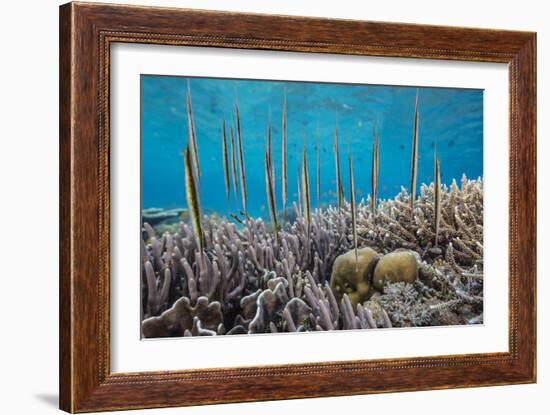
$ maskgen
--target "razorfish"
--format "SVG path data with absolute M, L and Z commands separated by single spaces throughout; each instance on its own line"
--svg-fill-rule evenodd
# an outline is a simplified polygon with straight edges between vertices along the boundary
M 338 209 L 342 207 L 342 199 L 343 189 L 341 181 L 340 171 L 339 148 L 338 129 L 337 120 L 336 124 L 334 136 L 334 154 L 335 158 L 336 180 L 336 189 L 338 205 Z
M 226 200 L 229 201 L 230 191 L 230 179 L 229 166 L 228 157 L 227 142 L 226 131 L 225 118 L 222 121 L 222 152 L 223 166 L 224 176 L 226 195 Z
M 184 155 L 184 167 L 185 175 L 186 197 L 187 203 L 190 211 L 190 215 L 194 230 L 197 237 L 202 255 L 205 247 L 204 238 L 201 222 L 200 204 L 197 186 L 195 179 L 195 173 L 193 170 L 194 167 L 192 162 L 191 153 L 188 145 L 185 150 Z
M 320 152 L 319 143 L 318 130 L 316 130 L 316 184 L 317 202 L 317 206 L 320 207 L 321 186 L 320 175 Z
M 244 158 L 243 145 L 241 131 L 240 121 L 238 105 L 238 100 L 236 97 L 235 104 L 235 111 L 237 134 L 237 139 L 239 151 L 240 180 L 241 184 L 241 189 L 242 203 L 245 216 L 245 221 L 247 217 L 247 201 L 246 178 Z
M 303 154 L 302 171 L 302 187 L 303 207 L 304 215 L 308 226 L 310 225 L 311 221 L 310 195 L 309 184 L 308 168 L 307 159 L 306 146 L 304 142 Z
M 411 218 L 414 211 L 414 204 L 416 197 L 417 168 L 418 160 L 418 138 L 419 120 L 418 97 L 418 90 L 417 90 L 415 106 L 414 124 L 413 135 L 412 148 L 411 171 L 410 196 Z
M 437 150 L 435 147 L 434 156 L 434 221 L 435 243 L 436 248 L 438 244 L 438 235 L 440 226 L 441 212 L 441 189 L 440 168 L 440 164 L 439 160 L 437 156 Z
M 372 169 L 372 201 L 371 199 L 372 206 L 371 206 L 373 214 L 376 213 L 377 203 L 378 188 L 379 172 L 379 140 L 377 136 L 375 136 L 373 143 Z
M 287 140 L 286 131 L 286 88 L 285 90 L 283 98 L 282 123 L 282 138 L 281 142 L 282 148 L 282 156 L 281 160 L 282 166 L 281 176 L 282 186 L 281 190 L 282 198 L 283 220 L 283 225 L 286 221 L 286 214 L 287 192 L 287 163 L 286 144 Z
M 358 265 L 358 248 L 357 237 L 356 214 L 355 194 L 354 181 L 352 160 L 351 154 L 348 155 L 349 163 L 350 189 L 350 204 L 351 208 L 352 230 L 353 240 L 355 256 L 356 264 L 356 272 Z
M 236 150 L 236 145 L 234 137 L 233 126 L 230 126 L 230 131 L 231 153 L 231 173 L 233 185 L 234 192 L 236 200 L 237 200 L 238 196 L 238 188 L 237 183 L 238 177 L 237 173 Z
M 197 141 L 195 125 L 193 115 L 191 97 L 190 87 L 190 83 L 188 79 L 187 88 L 187 105 L 188 125 L 188 129 L 189 143 L 191 151 L 191 155 L 193 164 L 193 170 L 198 182 L 200 179 L 200 174 L 201 174 L 199 162 L 198 148 Z
M 277 216 L 275 196 L 274 185 L 272 171 L 272 162 L 270 154 L 268 149 L 266 149 L 265 156 L 265 176 L 266 186 L 267 200 L 272 221 L 275 238 L 276 244 L 278 241 L 278 229 Z

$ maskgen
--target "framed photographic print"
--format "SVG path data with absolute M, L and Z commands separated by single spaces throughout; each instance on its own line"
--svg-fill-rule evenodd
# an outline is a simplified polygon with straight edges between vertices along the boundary
M 67 412 L 81 412 L 479 386 L 535 382 L 536 376 L 536 308 L 535 303 L 536 201 L 536 38 L 535 33 L 98 4 L 70 3 L 60 7 L 60 407 Z

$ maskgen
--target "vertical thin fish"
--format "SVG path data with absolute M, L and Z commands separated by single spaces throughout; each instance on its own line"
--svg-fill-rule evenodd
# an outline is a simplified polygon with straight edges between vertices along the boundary
M 297 187 L 298 211 L 299 215 L 303 215 L 302 202 L 301 181 L 301 167 L 299 163 L 297 165 Z
M 320 178 L 320 151 L 319 144 L 318 129 L 316 129 L 316 186 L 317 202 L 317 206 L 320 207 L 321 183 Z
M 342 196 L 343 190 L 341 182 L 340 170 L 339 149 L 338 128 L 337 119 L 336 124 L 334 138 L 334 154 L 335 158 L 336 180 L 336 191 L 337 195 L 338 207 L 340 209 L 342 205 L 342 201 L 343 197 Z
M 372 196 L 371 203 L 372 213 L 375 214 L 377 206 L 378 185 L 379 175 L 379 139 L 376 133 L 373 142 L 372 168 Z
M 310 192 L 309 187 L 309 183 L 308 168 L 307 159 L 306 146 L 304 142 L 303 154 L 302 171 L 302 186 L 303 208 L 304 214 L 306 221 L 307 225 L 309 226 L 311 222 Z
M 239 157 L 241 189 L 242 202 L 243 208 L 245 215 L 245 221 L 247 218 L 247 202 L 246 179 L 245 168 L 243 146 L 242 139 L 238 106 L 238 100 L 236 96 L 235 105 L 235 111 L 237 134 L 237 138 L 239 150 Z
M 276 194 L 275 179 L 275 169 L 273 161 L 272 146 L 271 125 L 271 120 L 269 116 L 268 120 L 267 141 L 267 150 L 269 154 L 269 157 L 271 169 L 271 173 L 274 190 L 274 194 Z
M 357 238 L 356 215 L 356 205 L 355 198 L 354 179 L 353 172 L 352 159 L 351 154 L 348 155 L 349 163 L 350 189 L 350 204 L 351 208 L 352 230 L 353 240 L 355 256 L 356 264 L 356 272 L 358 265 L 358 251 Z
M 236 150 L 236 146 L 234 136 L 233 126 L 231 124 L 230 129 L 231 154 L 231 173 L 234 191 L 236 202 L 238 198 L 238 188 L 237 183 L 238 177 L 237 173 Z
M 277 216 L 275 196 L 274 183 L 272 173 L 272 162 L 270 154 L 268 149 L 266 149 L 265 156 L 265 171 L 266 189 L 268 204 L 272 222 L 275 238 L 275 242 L 278 243 L 278 229 Z
M 203 232 L 201 224 L 201 217 L 199 199 L 196 181 L 195 180 L 195 172 L 193 172 L 193 165 L 189 145 L 185 148 L 184 157 L 185 182 L 186 190 L 186 198 L 194 230 L 197 236 L 202 256 L 205 246 Z
M 190 83 L 188 79 L 187 86 L 187 105 L 188 125 L 188 129 L 189 143 L 191 151 L 191 155 L 193 164 L 193 171 L 196 176 L 197 182 L 200 178 L 201 172 L 199 162 L 198 148 L 196 134 L 196 130 L 193 115 L 191 97 L 190 87 Z
M 411 217 L 413 216 L 414 202 L 416 198 L 417 167 L 418 161 L 418 136 L 419 120 L 418 99 L 419 95 L 417 90 L 415 106 L 414 124 L 413 137 L 412 147 L 411 170 L 410 199 Z
M 282 160 L 281 158 L 282 166 L 281 176 L 282 178 L 282 186 L 281 190 L 282 198 L 283 220 L 283 226 L 286 221 L 286 214 L 287 192 L 287 169 L 286 144 L 287 142 L 286 127 L 287 122 L 286 117 L 286 90 L 285 88 L 283 99 L 282 122 Z
M 222 152 L 223 164 L 224 176 L 226 195 L 226 200 L 229 201 L 230 191 L 231 191 L 230 184 L 230 178 L 228 158 L 227 141 L 226 133 L 226 129 L 225 118 L 222 121 Z
M 438 235 L 440 226 L 441 210 L 441 189 L 440 168 L 440 164 L 439 160 L 437 156 L 437 150 L 435 147 L 434 154 L 434 221 L 435 243 L 436 248 L 438 244 Z

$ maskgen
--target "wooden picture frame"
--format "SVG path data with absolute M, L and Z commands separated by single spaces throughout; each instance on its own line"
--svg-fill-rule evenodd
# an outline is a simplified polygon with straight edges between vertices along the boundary
M 312 18 L 99 4 L 70 3 L 60 7 L 60 408 L 69 412 L 83 412 L 328 396 L 527 383 L 536 382 L 536 33 Z M 509 170 L 510 233 L 509 238 L 509 352 L 326 363 L 307 363 L 276 366 L 135 373 L 110 373 L 110 284 L 109 95 L 110 46 L 117 42 L 151 44 L 205 46 L 231 48 L 505 63 L 509 65 L 510 145 Z

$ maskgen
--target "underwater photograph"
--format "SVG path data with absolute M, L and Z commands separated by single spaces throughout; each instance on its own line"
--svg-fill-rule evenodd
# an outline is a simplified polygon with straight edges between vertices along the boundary
M 141 338 L 152 338 L 402 328 L 483 324 L 483 90 L 451 88 L 141 75 L 141 311 Z

